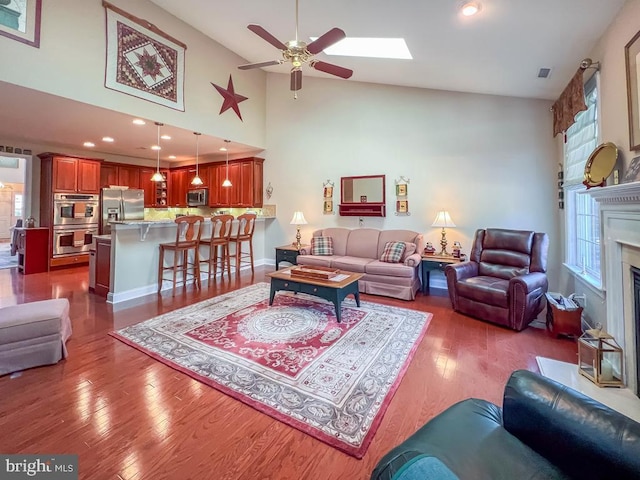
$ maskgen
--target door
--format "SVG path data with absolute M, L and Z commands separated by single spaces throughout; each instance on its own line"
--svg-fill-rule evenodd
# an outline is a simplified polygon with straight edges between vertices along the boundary
M 101 187 L 106 188 L 110 187 L 112 185 L 118 185 L 117 166 L 115 165 L 102 165 L 100 169 L 100 183 Z
M 175 170 L 170 172 L 170 196 L 171 198 L 170 205 L 175 206 L 184 207 L 188 204 L 186 198 L 189 181 L 188 172 L 187 168 L 182 170 Z

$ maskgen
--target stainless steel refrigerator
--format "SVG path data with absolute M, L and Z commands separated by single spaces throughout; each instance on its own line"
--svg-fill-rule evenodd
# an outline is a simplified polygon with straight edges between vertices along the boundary
M 101 234 L 110 234 L 111 230 L 110 222 L 115 221 L 123 221 L 144 220 L 144 189 L 103 188 L 101 194 L 102 213 L 101 220 Z

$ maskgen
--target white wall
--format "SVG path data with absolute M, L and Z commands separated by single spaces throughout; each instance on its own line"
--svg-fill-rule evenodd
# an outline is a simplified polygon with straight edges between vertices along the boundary
M 162 122 L 169 125 L 233 140 L 245 144 L 262 147 L 265 141 L 265 73 L 260 71 L 243 72 L 235 68 L 246 61 L 147 0 L 112 0 L 113 4 L 134 15 L 150 22 L 168 34 L 187 45 L 185 56 L 185 113 L 108 89 L 104 86 L 106 48 L 105 11 L 100 0 L 56 0 L 42 2 L 41 48 L 34 48 L 3 37 L 0 41 L 0 70 L 0 80 L 113 110 Z M 243 122 L 232 113 L 219 114 L 222 98 L 209 82 L 226 86 L 231 72 L 236 91 L 250 98 L 242 104 Z
M 640 29 L 640 0 L 628 0 L 602 37 L 598 41 L 590 55 L 593 60 L 600 62 L 600 114 L 601 142 L 614 142 L 618 146 L 622 168 L 621 179 L 631 159 L 640 154 L 630 150 L 627 99 L 627 87 L 625 61 L 625 46 Z M 586 295 L 587 300 L 584 314 L 588 322 L 593 325 L 597 322 L 604 323 L 606 319 L 606 308 L 604 292 L 599 292 L 581 280 L 576 279 L 565 270 L 562 275 L 563 293 L 575 292 Z
M 424 233 L 427 240 L 439 245 L 440 229 L 430 227 L 438 210 L 447 208 L 458 228 L 448 231 L 448 241 L 460 240 L 467 254 L 476 228 L 492 227 L 526 229 L 547 232 L 551 240 L 549 272 L 552 289 L 558 282 L 561 240 L 558 233 L 557 184 L 557 151 L 552 135 L 551 102 L 546 101 L 379 85 L 340 80 L 305 77 L 302 90 L 295 101 L 288 87 L 288 75 L 269 74 L 267 78 L 267 146 L 264 182 L 272 184 L 274 191 L 271 202 L 278 204 L 277 220 L 267 226 L 267 249 L 293 241 L 296 227 L 288 224 L 295 210 L 302 210 L 309 224 L 300 229 L 307 244 L 314 229 L 332 226 L 358 228 L 358 218 L 323 214 L 323 180 L 335 181 L 334 203 L 340 203 L 340 176 L 386 174 L 387 214 L 385 218 L 364 218 L 365 227 L 409 229 Z M 396 216 L 394 178 L 409 177 L 408 195 L 410 216 Z

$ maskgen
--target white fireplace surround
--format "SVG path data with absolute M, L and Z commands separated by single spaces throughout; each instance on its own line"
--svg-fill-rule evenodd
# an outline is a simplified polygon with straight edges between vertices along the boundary
M 640 182 L 631 183 L 591 189 L 589 193 L 599 203 L 601 227 L 601 263 L 603 270 L 603 287 L 606 292 L 606 317 L 605 328 L 616 340 L 624 350 L 626 384 L 632 392 L 638 393 L 638 385 L 636 385 L 636 366 L 635 325 L 631 285 L 631 273 L 630 266 L 640 267 Z

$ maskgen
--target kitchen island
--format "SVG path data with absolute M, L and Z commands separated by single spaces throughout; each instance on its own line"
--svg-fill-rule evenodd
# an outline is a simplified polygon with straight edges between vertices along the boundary
M 157 293 L 158 287 L 157 279 L 158 275 L 159 249 L 160 243 L 166 243 L 175 242 L 177 225 L 173 220 L 158 220 L 156 221 L 130 221 L 112 222 L 111 239 L 109 291 L 107 295 L 107 302 L 115 304 L 147 295 Z M 265 226 L 265 219 L 259 217 L 256 221 L 253 240 L 254 256 L 254 265 L 260 265 L 264 263 Z M 212 223 L 209 218 L 205 218 L 205 225 L 201 236 L 206 237 L 210 236 Z M 171 288 L 170 282 L 164 281 L 162 290 Z M 202 281 L 206 285 L 207 276 L 206 272 L 201 272 Z M 237 230 L 238 221 L 234 220 L 234 230 Z M 234 271 L 234 265 L 232 260 L 232 271 Z

